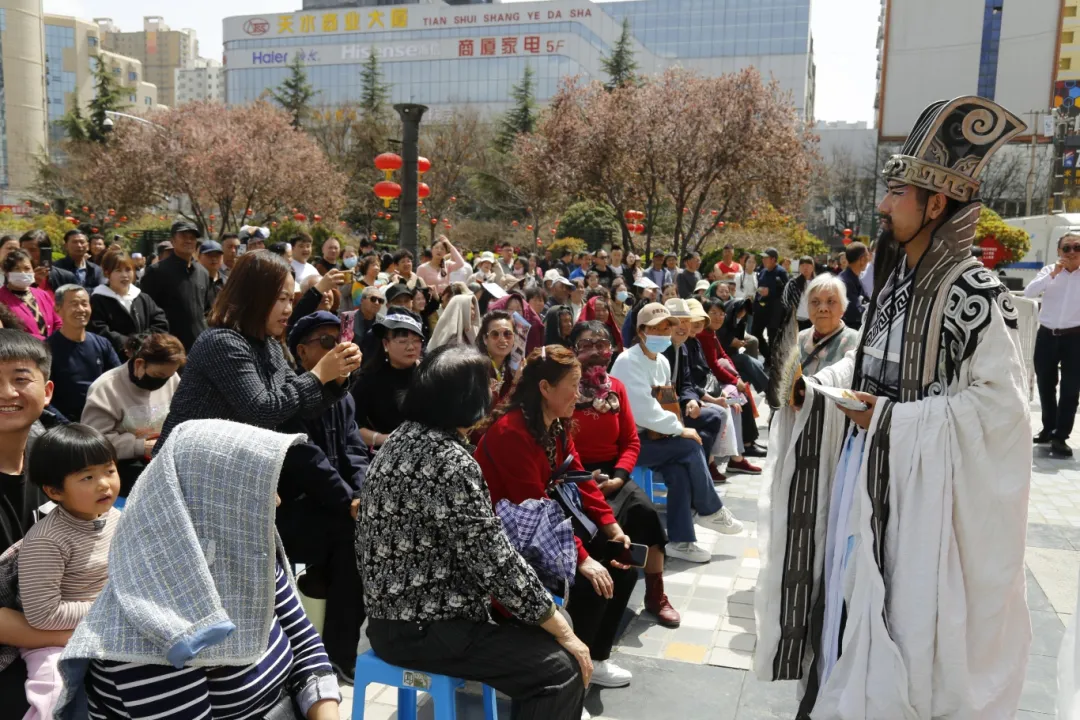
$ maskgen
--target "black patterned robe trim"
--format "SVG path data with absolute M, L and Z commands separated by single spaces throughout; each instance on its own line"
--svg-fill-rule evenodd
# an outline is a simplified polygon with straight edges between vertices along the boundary
M 802 677 L 802 665 L 810 629 L 814 579 L 814 564 L 817 551 L 815 540 L 820 479 L 820 464 L 825 413 L 825 397 L 817 393 L 810 408 L 804 409 L 810 414 L 795 448 L 795 467 L 788 498 L 788 519 L 781 593 L 780 639 L 773 662 L 773 680 L 794 680 Z
M 879 571 L 884 579 L 885 535 L 890 512 L 889 496 L 890 470 L 889 458 L 891 431 L 891 418 L 894 405 L 891 401 L 881 400 L 884 406 L 880 414 L 876 431 L 870 443 L 869 450 L 867 481 L 867 491 L 870 499 L 872 511 L 870 523 L 873 536 L 873 548 L 875 560 Z

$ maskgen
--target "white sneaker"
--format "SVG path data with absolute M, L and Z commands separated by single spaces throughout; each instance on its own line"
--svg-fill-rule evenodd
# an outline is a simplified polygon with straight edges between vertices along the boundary
M 730 535 L 735 535 L 741 533 L 744 529 L 743 523 L 736 518 L 727 507 L 723 507 L 720 511 L 711 515 L 703 516 L 699 516 L 698 520 L 713 529 L 723 534 Z
M 679 559 L 690 562 L 697 563 L 707 563 L 711 561 L 712 557 L 711 553 L 692 542 L 687 542 L 683 543 L 667 543 L 665 550 L 666 557 Z
M 628 686 L 632 678 L 632 673 L 616 665 L 609 660 L 594 662 L 593 673 L 590 684 L 608 688 L 616 688 Z
M 587 710 L 587 709 L 582 708 L 581 720 L 591 720 L 591 715 Z

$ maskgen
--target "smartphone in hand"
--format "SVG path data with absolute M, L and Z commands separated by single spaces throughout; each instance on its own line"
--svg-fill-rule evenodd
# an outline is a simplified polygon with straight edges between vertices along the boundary
M 622 542 L 618 541 L 609 540 L 606 547 L 606 558 L 607 562 L 614 561 L 627 566 L 640 568 L 644 568 L 648 552 L 648 546 L 641 544 L 631 543 L 630 547 L 626 548 Z

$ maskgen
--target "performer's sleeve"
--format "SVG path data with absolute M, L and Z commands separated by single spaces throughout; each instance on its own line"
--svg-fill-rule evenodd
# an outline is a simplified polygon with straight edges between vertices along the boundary
M 813 376 L 813 380 L 819 385 L 827 387 L 844 388 L 851 388 L 854 376 L 856 349 L 852 349 L 839 361 L 821 370 Z

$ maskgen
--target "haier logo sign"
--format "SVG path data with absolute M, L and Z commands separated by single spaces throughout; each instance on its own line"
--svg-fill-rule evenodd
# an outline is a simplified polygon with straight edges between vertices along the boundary
M 401 45 L 378 47 L 366 45 L 350 45 L 341 47 L 341 60 L 346 61 L 363 61 L 368 59 L 373 55 L 382 60 L 412 58 L 435 57 L 440 55 L 440 48 L 438 43 L 433 42 L 416 45 Z
M 256 51 L 252 53 L 252 65 L 278 65 L 288 63 L 289 52 L 280 52 L 268 51 L 262 52 Z

